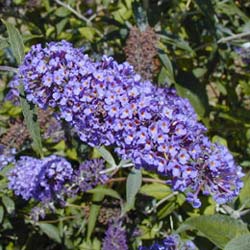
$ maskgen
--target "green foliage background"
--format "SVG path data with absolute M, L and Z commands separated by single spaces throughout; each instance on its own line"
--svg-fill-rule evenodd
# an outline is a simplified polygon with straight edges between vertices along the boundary
M 154 80 L 155 84 L 162 86 L 174 86 L 180 95 L 189 99 L 199 116 L 208 129 L 208 134 L 212 141 L 221 143 L 227 146 L 233 154 L 237 162 L 245 169 L 246 174 L 244 178 L 245 186 L 236 202 L 220 208 L 209 198 L 204 198 L 202 209 L 194 209 L 184 202 L 183 196 L 179 194 L 164 202 L 151 213 L 146 212 L 147 207 L 160 201 L 172 193 L 167 186 L 160 183 L 144 183 L 130 191 L 120 182 L 106 188 L 106 192 L 94 191 L 77 198 L 70 202 L 71 206 L 58 209 L 53 213 L 47 215 L 46 220 L 34 223 L 29 217 L 29 211 L 34 204 L 25 202 L 19 198 L 15 197 L 6 188 L 6 169 L 0 172 L 0 249 L 26 249 L 99 249 L 105 226 L 99 224 L 95 221 L 101 207 L 92 204 L 89 217 L 86 216 L 85 206 L 92 200 L 114 199 L 131 201 L 132 205 L 128 209 L 128 215 L 143 233 L 139 236 L 131 236 L 130 249 L 136 249 L 142 240 L 149 243 L 165 234 L 176 230 L 185 238 L 193 238 L 199 249 L 210 250 L 220 249 L 231 250 L 250 249 L 250 240 L 249 228 L 250 218 L 248 214 L 250 207 L 250 178 L 247 171 L 250 166 L 250 77 L 249 65 L 243 62 L 235 50 L 248 42 L 250 37 L 250 1 L 216 0 L 145 0 L 141 1 L 123 0 L 88 0 L 82 1 L 66 0 L 62 1 L 38 0 L 1 0 L 0 5 L 0 18 L 12 24 L 21 32 L 26 53 L 32 44 L 63 40 L 71 41 L 76 47 L 84 47 L 92 57 L 98 58 L 103 54 L 111 55 L 120 62 L 126 60 L 124 49 L 130 28 L 136 26 L 142 29 L 146 25 L 153 27 L 159 39 L 157 44 L 159 71 Z M 12 77 L 11 73 L 1 72 L 0 79 L 0 137 L 6 130 L 10 119 L 21 116 L 21 109 L 3 101 L 4 97 L 8 90 L 8 83 Z M 11 41 L 3 22 L 0 26 L 0 64 L 16 67 L 19 62 L 15 59 L 15 53 L 10 47 Z M 65 155 L 72 160 L 77 160 L 76 148 L 70 148 L 63 141 L 55 145 L 45 142 L 47 154 L 54 152 Z M 129 187 L 132 179 L 137 177 L 130 174 L 127 182 Z M 127 227 L 130 235 L 134 226 L 128 223 Z M 128 176 L 128 171 L 124 170 L 120 176 Z M 152 178 L 158 178 L 151 174 L 145 173 Z M 39 152 L 35 145 L 33 153 Z M 105 152 L 98 152 L 105 158 Z M 119 194 L 114 190 L 122 190 Z M 139 188 L 139 194 L 135 196 Z

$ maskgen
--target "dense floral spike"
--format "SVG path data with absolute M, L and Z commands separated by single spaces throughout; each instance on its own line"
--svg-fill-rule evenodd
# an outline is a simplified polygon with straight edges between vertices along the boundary
M 14 148 L 8 148 L 7 146 L 0 144 L 0 170 L 4 167 L 11 163 L 15 163 L 15 159 L 16 149 Z
M 163 240 L 161 244 L 157 243 L 154 243 L 152 246 L 148 247 L 141 246 L 140 245 L 139 250 L 178 250 L 176 249 L 183 250 L 195 250 L 197 249 L 193 242 L 192 241 L 188 241 L 182 242 L 179 236 L 177 235 L 170 235 Z
M 92 189 L 98 185 L 99 184 L 103 184 L 108 180 L 108 176 L 105 174 L 101 174 L 100 172 L 105 169 L 104 161 L 101 159 L 95 159 L 91 160 L 88 160 L 82 163 L 79 167 L 74 173 L 72 178 L 71 185 L 69 185 L 68 192 L 72 194 L 76 194 L 78 191 L 85 192 L 88 190 Z
M 122 223 L 118 221 L 114 221 L 116 222 L 111 223 L 108 228 L 105 234 L 105 238 L 104 238 L 102 246 L 102 250 L 128 250 L 128 248 L 126 236 L 126 232 L 124 228 L 122 228 Z
M 111 145 L 115 147 L 115 151 L 124 159 L 132 160 L 136 167 L 155 171 L 169 178 L 169 182 L 176 191 L 189 192 L 186 199 L 198 208 L 201 204 L 197 196 L 201 190 L 205 194 L 212 194 L 217 202 L 222 203 L 234 198 L 242 186 L 240 179 L 242 176 L 241 169 L 235 165 L 231 155 L 225 148 L 210 143 L 208 139 L 204 137 L 205 127 L 198 122 L 195 112 L 187 100 L 177 96 L 175 90 L 164 88 L 158 88 L 148 81 L 143 81 L 139 75 L 135 73 L 132 66 L 127 63 L 119 64 L 112 58 L 105 56 L 98 62 L 93 62 L 78 49 L 74 49 L 71 44 L 64 42 L 50 43 L 43 49 L 40 45 L 34 46 L 25 58 L 24 63 L 21 67 L 20 74 L 23 79 L 28 99 L 43 108 L 49 106 L 58 108 L 60 117 L 70 123 L 79 135 L 81 140 L 92 146 Z
M 17 161 L 15 166 L 10 172 L 8 177 L 9 181 L 9 188 L 13 190 L 16 193 L 14 194 L 22 196 L 26 200 L 33 198 L 39 201 L 45 202 L 49 201 L 53 199 L 59 199 L 64 187 L 65 183 L 71 180 L 73 172 L 73 170 L 69 162 L 63 158 L 55 155 L 50 156 L 40 160 L 32 157 L 23 156 L 19 161 Z

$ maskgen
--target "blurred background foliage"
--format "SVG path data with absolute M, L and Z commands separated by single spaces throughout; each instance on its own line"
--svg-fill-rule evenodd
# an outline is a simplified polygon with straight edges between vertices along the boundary
M 27 52 L 32 44 L 63 40 L 71 41 L 76 47 L 83 47 L 92 57 L 97 58 L 104 54 L 110 55 L 120 62 L 127 60 L 146 78 L 151 79 L 159 86 L 175 87 L 180 95 L 189 99 L 201 120 L 208 129 L 208 134 L 212 140 L 227 145 L 239 164 L 244 167 L 247 173 L 250 166 L 250 94 L 249 67 L 250 51 L 249 47 L 250 29 L 250 2 L 246 0 L 145 0 L 141 1 L 123 0 L 19 0 L 1 0 L 0 5 L 0 18 L 13 23 L 22 34 Z M 71 202 L 78 205 L 56 210 L 55 214 L 48 215 L 45 221 L 36 223 L 30 220 L 28 213 L 33 204 L 28 204 L 20 199 L 10 199 L 11 195 L 5 188 L 7 184 L 5 178 L 0 178 L 0 249 L 100 249 L 99 235 L 103 234 L 105 216 L 112 216 L 115 210 L 106 208 L 98 216 L 100 226 L 91 241 L 84 241 L 91 197 L 90 193 Z M 128 224 L 136 222 L 144 233 L 139 239 L 150 240 L 161 236 L 162 229 L 175 227 L 189 216 L 213 215 L 219 208 L 208 198 L 200 211 L 192 209 L 190 205 L 185 204 L 182 196 L 178 195 L 158 209 L 157 214 L 148 216 L 143 209 L 153 200 L 157 201 L 168 195 L 170 191 L 165 185 L 155 183 L 142 185 L 137 201 L 135 210 L 128 215 Z M 0 73 L 0 99 L 2 103 L 0 114 L 0 136 L 5 133 L 12 119 L 16 119 L 21 113 L 20 108 L 3 101 L 12 75 L 8 73 Z M 0 65 L 17 66 L 16 62 L 6 40 L 7 35 L 5 26 L 0 24 Z M 235 211 L 244 205 L 244 209 L 250 208 L 250 176 L 245 177 L 246 184 L 239 199 L 228 207 L 228 211 L 222 211 L 239 219 L 238 215 Z M 56 151 L 76 161 L 76 152 L 61 141 L 55 144 L 48 142 L 48 152 Z M 216 242 L 207 237 L 210 241 L 201 236 L 202 232 L 196 237 L 196 244 L 202 249 L 215 249 Z M 135 250 L 139 241 L 134 232 L 128 230 Z M 107 203 L 112 204 L 113 208 L 117 206 L 116 199 L 108 196 Z M 247 215 L 242 218 L 247 224 L 250 220 Z M 111 188 L 123 187 L 118 183 Z

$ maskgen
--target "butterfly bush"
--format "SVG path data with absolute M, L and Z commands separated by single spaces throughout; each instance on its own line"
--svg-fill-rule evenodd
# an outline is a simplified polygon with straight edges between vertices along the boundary
M 54 155 L 41 159 L 37 159 L 32 157 L 26 156 L 22 156 L 16 163 L 13 169 L 9 173 L 8 177 L 9 181 L 9 188 L 13 190 L 16 195 L 20 195 L 22 198 L 27 200 L 32 198 L 38 201 L 46 202 L 50 201 L 54 199 L 60 199 L 60 195 L 64 187 L 65 183 L 71 180 L 73 172 L 71 165 L 67 160 L 62 157 Z
M 167 183 L 171 185 L 174 190 L 187 193 L 187 200 L 195 207 L 200 207 L 201 203 L 198 196 L 201 191 L 206 195 L 211 195 L 219 203 L 224 203 L 237 196 L 242 185 L 241 179 L 242 175 L 241 168 L 237 166 L 228 150 L 224 147 L 210 142 L 205 135 L 206 128 L 197 121 L 197 117 L 189 101 L 178 96 L 172 88 L 158 88 L 148 81 L 142 80 L 140 76 L 134 72 L 133 67 L 127 62 L 120 64 L 110 57 L 104 56 L 98 61 L 93 61 L 80 49 L 75 49 L 70 43 L 63 41 L 58 43 L 52 42 L 47 44 L 45 48 L 40 45 L 33 46 L 25 58 L 19 70 L 19 77 L 23 83 L 27 98 L 31 102 L 44 109 L 51 107 L 58 111 L 58 117 L 68 122 L 74 129 L 82 141 L 93 147 L 104 145 L 113 146 L 115 151 L 122 159 L 131 160 L 137 168 L 144 168 L 151 171 L 155 171 L 168 179 Z

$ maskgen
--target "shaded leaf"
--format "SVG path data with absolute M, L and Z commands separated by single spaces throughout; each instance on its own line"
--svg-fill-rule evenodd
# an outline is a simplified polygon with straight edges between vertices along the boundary
M 90 238 L 95 227 L 96 221 L 98 217 L 99 212 L 101 207 L 101 205 L 95 203 L 101 202 L 103 199 L 105 195 L 101 193 L 94 193 L 92 200 L 93 203 L 92 204 L 90 210 L 90 212 L 88 220 L 87 236 L 87 240 L 90 241 Z
M 198 80 L 193 74 L 182 71 L 179 71 L 179 73 L 176 79 L 175 86 L 179 95 L 185 98 L 188 98 L 198 115 L 202 117 L 207 113 L 209 106 L 208 102 L 208 98 L 205 86 L 198 81 Z
M 101 186 L 95 188 L 91 190 L 86 191 L 89 193 L 96 194 L 96 193 L 109 196 L 117 199 L 121 199 L 121 198 L 118 192 L 112 189 Z
M 247 173 L 249 174 L 245 174 L 247 175 L 243 177 L 244 185 L 240 192 L 239 198 L 240 200 L 241 205 L 245 205 L 247 207 L 245 208 L 250 208 L 250 173 Z
M 215 13 L 213 5 L 211 0 L 195 0 L 196 3 L 199 7 L 202 12 L 206 18 L 206 20 L 208 20 L 211 26 L 214 26 L 214 17 Z
M 143 8 L 139 2 L 135 1 L 132 4 L 132 6 L 134 17 L 136 21 L 137 25 L 141 31 L 145 31 L 145 30 L 148 25 L 147 15 L 145 10 Z
M 5 196 L 2 196 L 2 200 L 3 204 L 5 207 L 8 213 L 11 214 L 15 209 L 15 205 L 14 201 L 7 196 L 3 195 Z
M 40 38 L 42 38 L 44 36 L 40 34 L 41 35 L 35 34 L 29 34 L 27 35 L 23 35 L 22 38 L 23 36 L 23 41 L 24 43 L 33 39 Z
M 19 88 L 20 95 L 20 99 L 22 110 L 27 127 L 33 141 L 33 145 L 32 145 L 35 151 L 41 156 L 43 156 L 42 147 L 41 137 L 39 124 L 37 118 L 37 110 L 35 106 L 27 102 L 26 98 L 24 96 L 24 91 L 23 86 L 21 83 L 18 88 Z
M 0 206 L 0 223 L 2 223 L 4 216 L 4 210 L 2 206 Z

